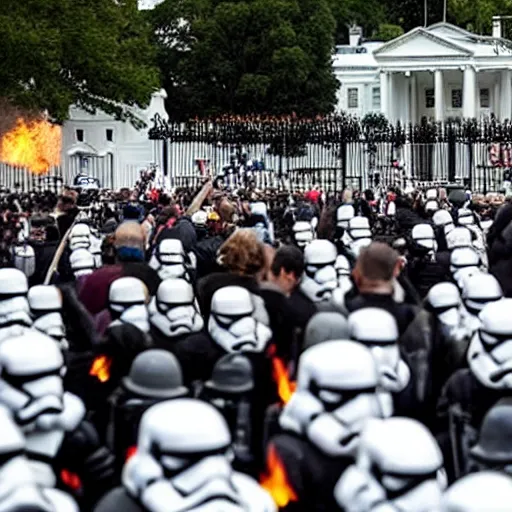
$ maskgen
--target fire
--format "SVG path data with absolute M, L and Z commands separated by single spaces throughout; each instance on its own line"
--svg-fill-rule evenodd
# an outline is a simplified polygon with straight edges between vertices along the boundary
M 82 485 L 81 479 L 77 474 L 70 471 L 66 469 L 62 469 L 60 476 L 63 483 L 73 491 L 77 491 L 81 489 Z
M 277 385 L 278 394 L 283 404 L 287 404 L 296 389 L 296 383 L 290 380 L 289 375 L 284 363 L 279 357 L 272 356 L 273 377 Z
M 284 508 L 290 501 L 297 502 L 298 498 L 295 492 L 289 483 L 285 468 L 276 451 L 275 446 L 270 445 L 267 455 L 267 468 L 268 474 L 264 475 L 260 478 L 260 484 L 272 497 L 274 501 L 279 508 Z
M 131 446 L 126 450 L 126 454 L 125 461 L 126 462 L 134 456 L 137 452 L 137 447 L 135 446 Z
M 102 383 L 107 382 L 110 378 L 110 371 L 112 360 L 109 356 L 102 355 L 95 358 L 88 374 L 95 377 Z
M 36 174 L 46 174 L 52 166 L 56 166 L 60 165 L 61 152 L 61 128 L 46 121 L 42 120 L 27 122 L 24 119 L 18 118 L 15 127 L 3 136 L 0 142 L 0 160 L 5 163 L 26 168 Z

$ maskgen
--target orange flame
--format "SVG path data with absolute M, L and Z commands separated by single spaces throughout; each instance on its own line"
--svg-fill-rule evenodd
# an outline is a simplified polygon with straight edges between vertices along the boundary
M 33 121 L 27 123 L 24 119 L 18 118 L 14 128 L 3 136 L 0 142 L 0 160 L 8 164 L 26 168 L 35 174 L 46 174 L 50 169 L 50 167 L 60 165 L 61 153 L 61 128 L 44 120 Z
M 272 357 L 273 377 L 277 384 L 277 388 L 278 394 L 283 404 L 287 404 L 296 389 L 296 382 L 291 381 L 287 370 L 284 363 L 280 358 L 274 356 Z
M 289 483 L 285 468 L 277 453 L 275 446 L 270 445 L 267 455 L 267 471 L 268 473 L 261 476 L 260 481 L 261 486 L 271 495 L 274 501 L 279 508 L 284 508 L 290 501 L 297 502 L 298 498 L 294 490 Z
M 89 372 L 89 375 L 97 378 L 101 383 L 107 382 L 110 378 L 110 371 L 112 360 L 109 356 L 102 355 L 95 358 Z

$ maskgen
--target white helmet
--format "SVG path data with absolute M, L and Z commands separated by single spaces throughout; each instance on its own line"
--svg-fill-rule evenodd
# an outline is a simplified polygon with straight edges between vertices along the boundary
M 144 332 L 149 332 L 148 310 L 146 305 L 149 299 L 148 291 L 144 283 L 139 279 L 132 277 L 122 277 L 115 280 L 111 285 L 109 291 L 109 308 L 113 321 L 110 325 L 118 325 L 122 323 L 126 323 L 134 325 Z
M 338 207 L 336 214 L 337 226 L 347 229 L 348 226 L 351 219 L 355 217 L 355 211 L 353 205 L 342 205 Z
M 13 262 L 15 267 L 23 272 L 28 278 L 33 276 L 35 272 L 36 266 L 36 259 L 35 252 L 33 247 L 29 245 L 19 245 L 13 247 Z
M 315 236 L 314 228 L 310 222 L 304 221 L 298 221 L 294 223 L 292 228 L 294 239 L 297 245 L 302 248 L 306 247 L 314 238 Z
M 28 288 L 27 276 L 21 271 L 17 269 L 6 268 L 0 270 L 0 330 L 6 329 L 16 325 L 23 326 L 30 326 L 32 322 L 29 314 L 30 310 L 27 298 Z
M 437 227 L 443 227 L 445 234 L 452 230 L 455 227 L 453 219 L 450 213 L 446 210 L 442 209 L 435 212 L 432 218 L 433 223 Z
M 446 234 L 446 241 L 448 250 L 453 250 L 457 248 L 472 247 L 472 237 L 471 233 L 469 229 L 465 227 L 455 227 Z
M 419 245 L 430 250 L 436 250 L 436 244 L 435 237 L 433 229 L 430 224 L 423 223 L 425 224 L 418 224 L 413 227 L 411 234 L 412 239 Z
M 93 254 L 87 249 L 83 248 L 79 248 L 72 251 L 69 259 L 71 268 L 76 279 L 81 276 L 92 274 L 91 273 L 95 270 L 96 264 Z
M 151 258 L 149 263 L 151 267 L 158 271 L 159 277 L 163 280 L 170 278 L 178 278 L 189 279 L 189 275 L 187 267 L 187 258 L 181 240 L 177 239 L 165 239 L 160 242 Z
M 503 297 L 503 292 L 499 283 L 493 275 L 482 272 L 478 272 L 465 279 L 462 293 L 462 297 L 466 309 L 473 315 L 478 315 L 483 308 L 487 303 L 499 300 Z
M 87 224 L 83 223 L 77 223 L 72 227 L 69 238 L 69 247 L 71 251 L 74 251 L 75 249 L 82 248 L 88 249 L 91 244 L 91 232 L 90 228 Z
M 337 258 L 337 251 L 335 245 L 329 241 L 321 239 L 312 241 L 304 250 L 305 269 L 305 273 L 300 285 L 302 291 L 311 301 L 316 302 L 330 299 L 333 291 L 338 286 L 337 273 L 334 266 Z

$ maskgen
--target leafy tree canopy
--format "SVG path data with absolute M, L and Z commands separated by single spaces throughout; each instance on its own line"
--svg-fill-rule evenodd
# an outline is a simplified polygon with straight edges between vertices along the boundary
M 335 29 L 335 22 L 327 0 L 166 0 L 149 14 L 155 31 L 160 66 L 169 98 L 167 107 L 172 119 L 184 119 L 229 113 L 242 114 L 254 113 L 316 115 L 332 111 L 338 84 L 333 74 L 331 63 Z
M 145 106 L 150 99 L 151 94 L 159 85 L 158 71 L 154 64 L 154 50 L 150 41 L 151 29 L 137 8 L 137 0 L 0 0 L 0 54 L 2 58 L 0 69 L 0 97 L 5 98 L 12 104 L 36 111 L 48 111 L 52 119 L 59 122 L 67 118 L 70 104 L 76 104 L 90 111 L 99 108 L 122 119 L 134 120 L 129 110 L 122 106 Z

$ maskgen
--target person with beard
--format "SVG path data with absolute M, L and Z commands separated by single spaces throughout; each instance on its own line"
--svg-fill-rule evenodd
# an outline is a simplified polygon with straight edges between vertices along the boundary
M 35 255 L 35 272 L 29 279 L 29 285 L 31 286 L 43 284 L 47 273 L 59 244 L 59 232 L 54 218 L 50 216 L 43 216 L 35 215 L 30 218 L 30 232 L 29 245 L 33 247 Z

